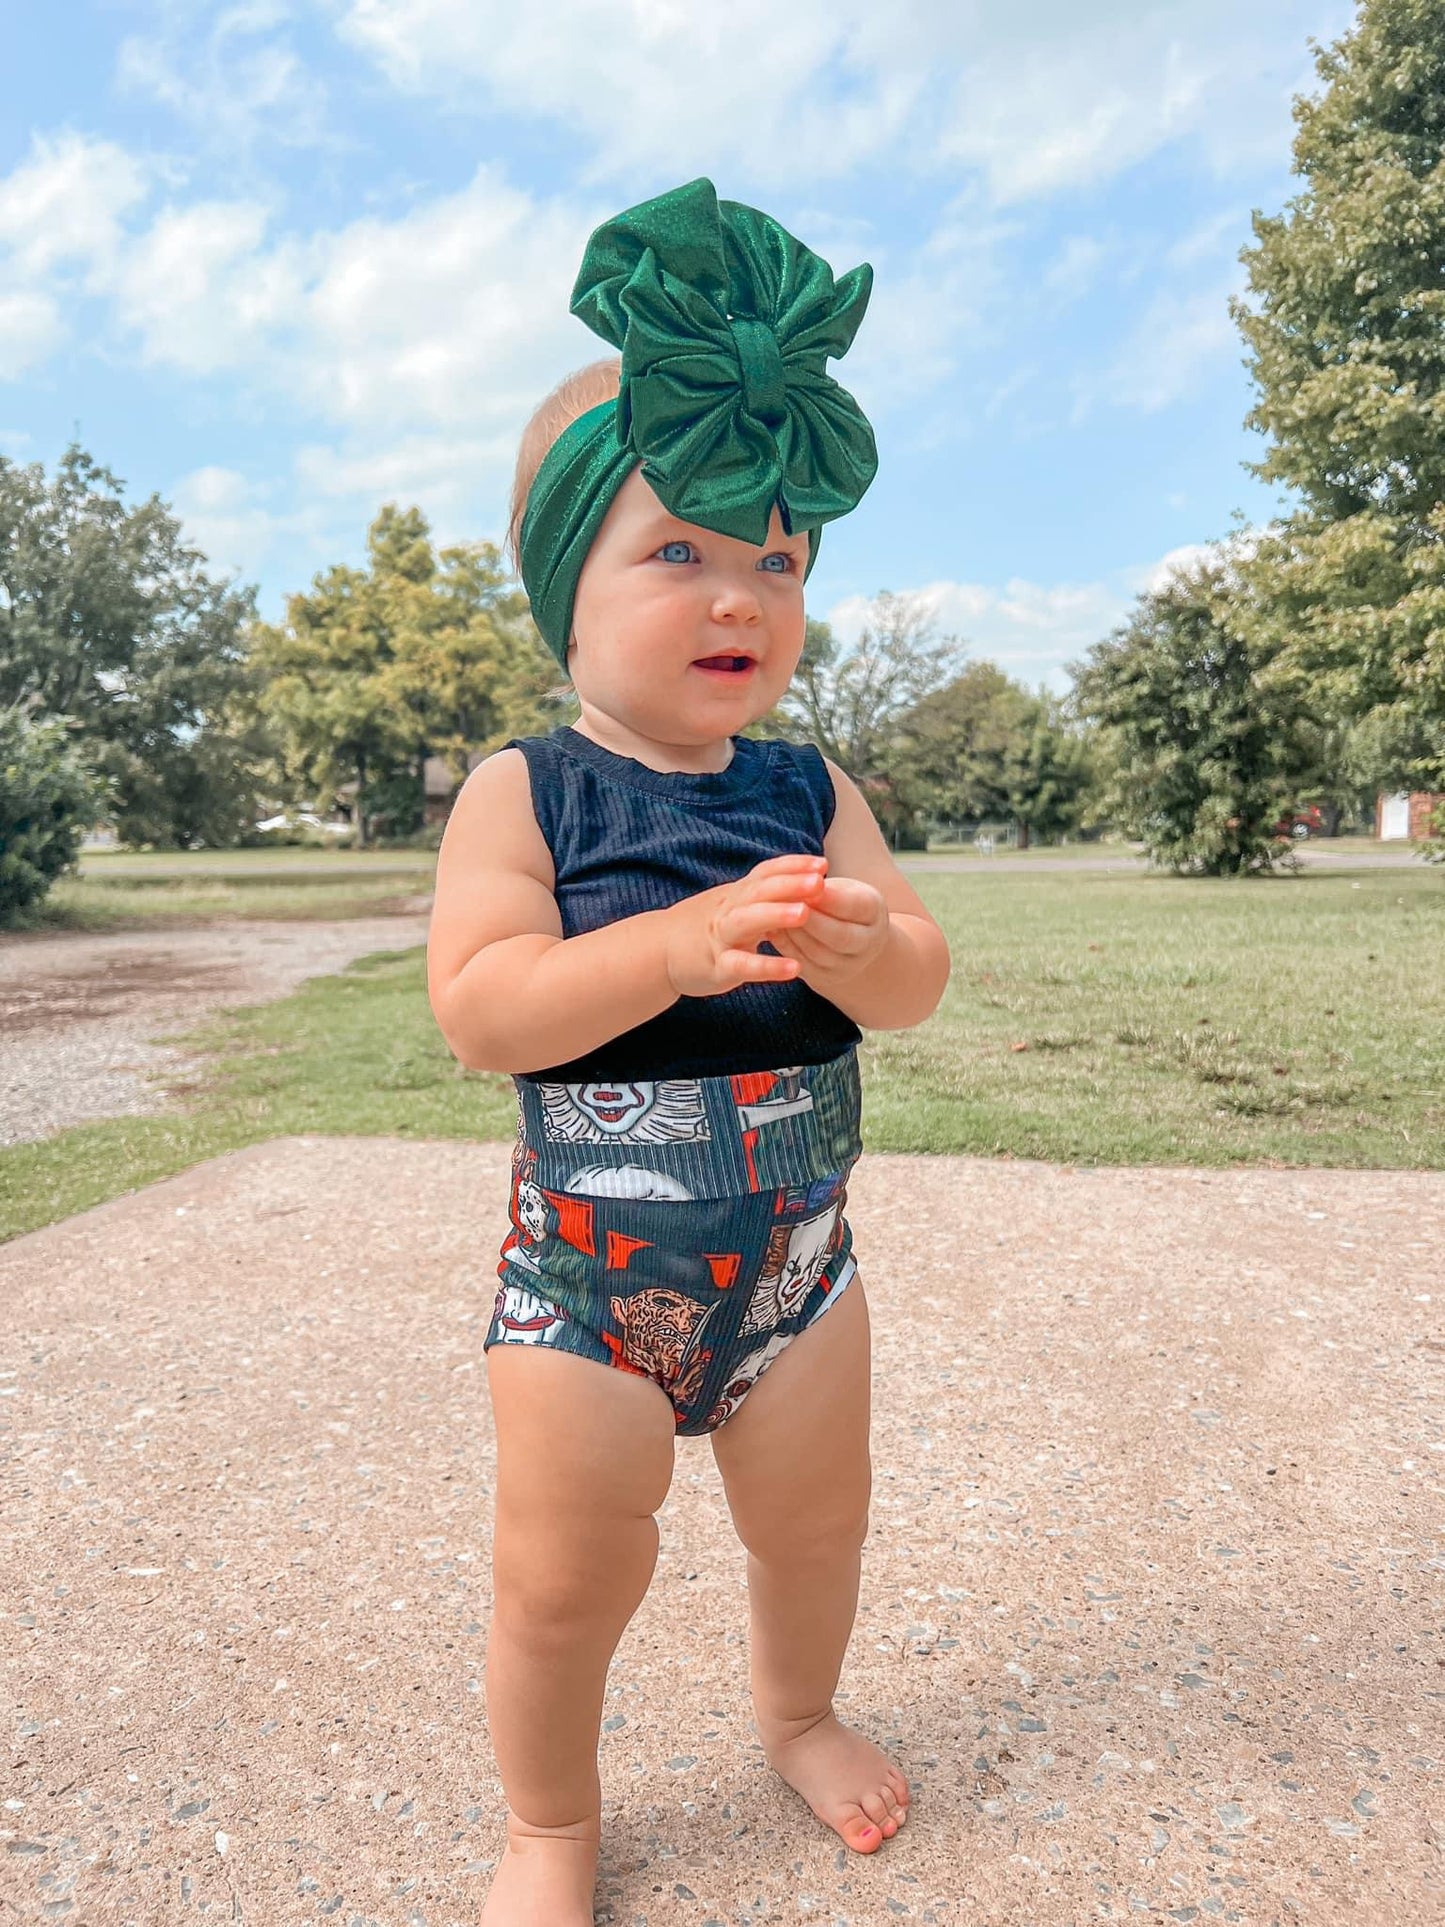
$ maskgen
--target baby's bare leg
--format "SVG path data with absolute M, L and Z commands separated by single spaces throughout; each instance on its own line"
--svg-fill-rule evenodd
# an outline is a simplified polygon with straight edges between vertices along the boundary
M 508 1801 L 508 1845 L 482 1916 L 486 1927 L 590 1927 L 600 1818 L 597 1745 L 607 1669 L 618 1639 L 647 1589 L 658 1549 L 654 1512 L 667 1493 L 673 1462 L 675 1423 L 672 1407 L 655 1384 L 634 1375 L 538 1347 L 501 1345 L 487 1354 L 498 1441 L 498 1486 L 493 1551 L 495 1600 L 487 1657 L 487 1691 L 491 1737 Z
M 835 1306 L 787 1347 L 748 1394 L 736 1415 L 712 1436 L 735 1526 L 749 1553 L 753 1699 L 759 1730 L 770 1762 L 854 1851 L 874 1852 L 903 1822 L 910 1794 L 901 1772 L 875 1745 L 837 1722 L 831 1704 L 854 1620 L 869 1498 L 869 1324 L 861 1284 L 855 1280 Z

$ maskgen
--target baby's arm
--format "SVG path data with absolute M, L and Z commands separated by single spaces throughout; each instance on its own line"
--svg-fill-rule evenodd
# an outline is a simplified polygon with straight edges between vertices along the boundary
M 835 816 L 823 842 L 829 877 L 802 927 L 772 936 L 773 947 L 798 962 L 803 980 L 865 1028 L 902 1029 L 923 1021 L 938 1006 L 950 972 L 950 957 L 943 933 L 897 867 L 861 791 L 841 769 L 828 760 L 836 798 Z
M 468 1068 L 523 1073 L 570 1061 L 668 1008 L 681 995 L 710 996 L 750 981 L 780 980 L 800 974 L 796 959 L 758 954 L 756 944 L 804 922 L 824 889 L 822 859 L 799 855 L 771 859 L 733 882 L 699 893 L 665 909 L 644 912 L 564 940 L 551 855 L 533 812 L 527 766 L 521 750 L 505 749 L 474 770 L 458 797 L 441 844 L 428 946 L 428 984 L 433 1013 L 453 1053 Z

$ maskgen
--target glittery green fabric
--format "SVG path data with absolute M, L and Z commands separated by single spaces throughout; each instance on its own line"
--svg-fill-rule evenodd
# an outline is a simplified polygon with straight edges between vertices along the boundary
M 788 533 L 809 533 L 811 569 L 822 525 L 856 507 L 877 469 L 873 430 L 852 396 L 826 373 L 826 361 L 847 353 L 867 305 L 873 273 L 865 263 L 835 282 L 830 266 L 768 216 L 738 203 L 718 200 L 711 182 L 701 179 L 616 216 L 591 235 L 573 293 L 571 310 L 622 354 L 621 394 L 572 423 L 544 458 L 531 491 L 520 540 L 522 573 L 538 629 L 564 667 L 581 567 L 616 491 L 637 464 L 670 513 L 705 528 L 761 546 L 775 504 Z

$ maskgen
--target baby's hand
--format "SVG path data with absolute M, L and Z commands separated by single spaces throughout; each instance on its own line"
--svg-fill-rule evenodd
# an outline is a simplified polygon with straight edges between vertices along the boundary
M 876 960 L 890 939 L 890 911 L 878 889 L 854 878 L 831 877 L 813 901 L 804 927 L 769 934 L 774 948 L 829 984 L 840 984 L 858 975 Z
M 797 977 L 801 966 L 796 957 L 761 955 L 755 947 L 766 939 L 778 947 L 782 930 L 795 931 L 811 914 L 811 905 L 820 900 L 825 884 L 826 860 L 820 856 L 788 855 L 763 861 L 741 879 L 700 892 L 663 912 L 669 922 L 666 959 L 669 979 L 679 995 L 708 996 L 723 993 L 746 982 L 779 981 Z

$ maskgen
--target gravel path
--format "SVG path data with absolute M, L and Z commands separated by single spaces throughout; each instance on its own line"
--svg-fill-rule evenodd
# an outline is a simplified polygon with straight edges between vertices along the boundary
M 844 1714 L 896 1750 L 917 1790 L 912 1822 L 872 1860 L 851 1859 L 766 1770 L 749 1725 L 743 1567 L 707 1445 L 683 1440 L 655 1585 L 622 1643 L 607 1694 L 602 1766 L 607 1832 L 596 1919 L 620 1927 L 754 1927 L 803 1919 L 838 1927 L 1082 1927 L 1089 1922 L 1385 1927 L 1445 1919 L 1441 1522 L 1445 1175 L 1354 1171 L 1078 1170 L 1018 1162 L 868 1155 L 855 1172 L 848 1205 L 875 1330 L 875 1504 Z M 510 1177 L 507 1145 L 292 1138 L 228 1156 L 0 1250 L 6 1554 L 0 1572 L 11 1761 L 0 1819 L 0 1918 L 119 1927 L 208 1919 L 256 1927 L 460 1927 L 475 1922 L 503 1823 L 481 1696 L 495 1452 L 481 1352 Z
M 261 1003 L 285 996 L 307 978 L 338 971 L 360 955 L 424 943 L 428 918 L 414 914 L 327 921 L 237 921 L 166 930 L 80 935 L 9 935 L 0 942 L 0 1146 L 38 1139 L 71 1125 L 108 1116 L 148 1114 L 163 1109 L 172 1090 L 195 1075 L 196 1061 L 157 1039 L 169 1032 L 189 1029 L 220 1007 Z

